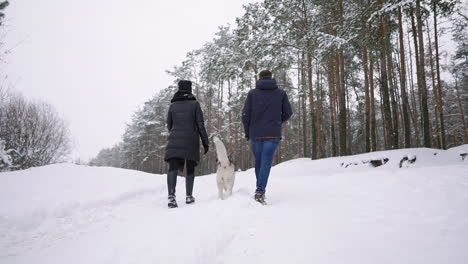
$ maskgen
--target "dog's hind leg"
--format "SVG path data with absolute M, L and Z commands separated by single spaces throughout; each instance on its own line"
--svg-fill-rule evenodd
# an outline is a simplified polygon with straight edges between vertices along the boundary
M 230 179 L 226 184 L 226 194 L 227 196 L 231 196 L 232 195 L 233 187 L 234 184 L 233 179 Z
M 224 194 L 224 181 L 223 179 L 219 179 L 217 182 L 218 189 L 219 193 L 219 198 L 223 200 L 225 199 Z
M 234 165 L 231 165 L 231 172 L 228 178 L 225 182 L 225 187 L 227 195 L 230 196 L 232 195 L 233 188 L 235 180 L 235 176 Z
M 232 188 L 228 188 L 226 191 L 226 196 L 228 196 L 228 197 L 232 195 Z

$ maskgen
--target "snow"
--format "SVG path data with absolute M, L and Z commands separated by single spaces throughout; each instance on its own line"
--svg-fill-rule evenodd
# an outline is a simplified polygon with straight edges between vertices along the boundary
M 257 203 L 252 199 L 255 182 L 253 169 L 237 173 L 233 196 L 224 201 L 217 199 L 216 178 L 214 174 L 196 178 L 194 196 L 198 199 L 192 206 L 184 203 L 184 178 L 179 177 L 177 186 L 179 209 L 167 209 L 165 175 L 157 175 L 122 169 L 59 164 L 19 171 L 0 173 L 0 263 L 276 263 L 468 263 L 468 159 L 462 160 L 460 153 L 468 151 L 468 144 L 445 151 L 432 149 L 402 149 L 312 161 L 304 158 L 284 162 L 272 168 L 267 194 L 267 207 Z M 376 168 L 362 161 L 389 158 L 388 163 Z M 399 168 L 400 161 L 404 157 L 417 157 L 415 162 Z M 341 163 L 358 163 L 345 169 Z

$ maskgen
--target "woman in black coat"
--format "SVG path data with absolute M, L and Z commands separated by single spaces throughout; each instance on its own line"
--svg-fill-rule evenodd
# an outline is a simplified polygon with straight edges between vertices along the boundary
M 195 201 L 192 195 L 194 179 L 194 171 L 200 159 L 199 148 L 199 138 L 201 138 L 205 154 L 208 152 L 209 146 L 207 133 L 204 124 L 204 117 L 199 103 L 192 93 L 192 85 L 191 81 L 182 80 L 178 82 L 178 89 L 171 101 L 167 118 L 167 127 L 170 133 L 165 152 L 165 161 L 169 163 L 169 170 L 167 175 L 168 195 L 168 207 L 173 208 L 178 206 L 175 198 L 175 194 L 178 170 L 183 168 L 186 163 L 186 203 L 189 204 Z

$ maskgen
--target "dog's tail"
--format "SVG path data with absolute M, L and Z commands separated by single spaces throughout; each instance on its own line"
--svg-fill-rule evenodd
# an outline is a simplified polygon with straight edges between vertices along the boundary
M 216 147 L 216 151 L 218 159 L 222 166 L 223 165 L 229 165 L 230 163 L 227 153 L 226 149 L 222 141 L 216 136 L 213 139 L 213 141 Z

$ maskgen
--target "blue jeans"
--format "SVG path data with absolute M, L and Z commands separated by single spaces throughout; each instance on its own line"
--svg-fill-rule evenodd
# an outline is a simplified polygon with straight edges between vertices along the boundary
M 269 176 L 273 158 L 275 151 L 280 141 L 280 138 L 271 138 L 266 139 L 251 139 L 252 149 L 253 153 L 255 157 L 255 172 L 257 181 L 256 184 L 256 193 L 260 193 L 264 194 L 267 184 Z

